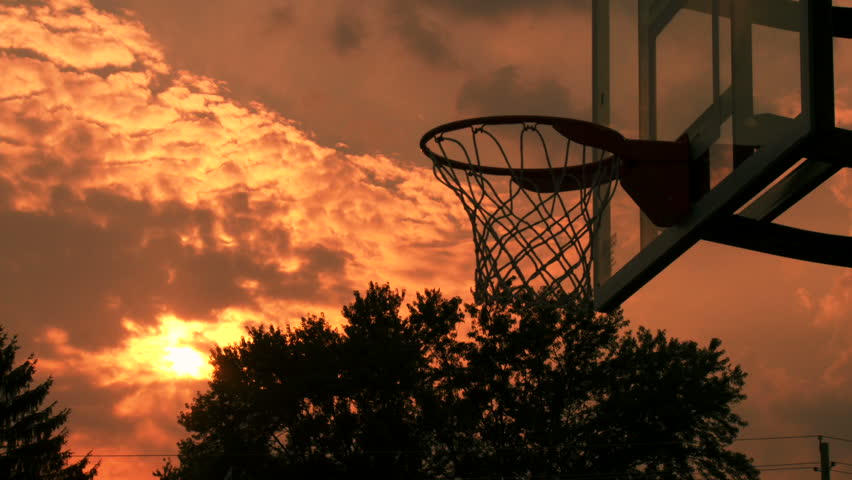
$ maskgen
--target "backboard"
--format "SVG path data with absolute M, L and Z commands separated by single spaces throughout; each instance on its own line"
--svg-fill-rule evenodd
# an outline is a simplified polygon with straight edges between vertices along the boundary
M 835 128 L 832 59 L 831 0 L 593 0 L 593 121 L 612 127 L 627 137 L 657 140 L 674 140 L 685 134 L 690 142 L 690 159 L 704 172 L 694 179 L 703 195 L 696 198 L 689 215 L 678 224 L 663 230 L 653 225 L 625 193 L 617 193 L 604 216 L 594 244 L 595 308 L 606 311 L 619 305 L 698 241 L 703 239 L 768 251 L 783 247 L 765 242 L 750 243 L 739 237 L 732 218 L 745 222 L 749 219 L 766 224 L 840 169 L 837 162 L 828 161 L 831 148 L 823 148 L 822 157 L 814 153 L 818 134 L 822 145 L 832 145 L 826 138 L 850 138 Z
M 477 260 L 476 292 L 483 300 L 506 289 L 591 294 L 597 311 L 612 311 L 697 242 L 705 240 L 791 258 L 852 268 L 852 237 L 825 234 L 778 224 L 772 221 L 843 167 L 852 167 L 852 133 L 835 122 L 834 37 L 852 38 L 852 9 L 827 0 L 592 0 L 592 121 L 518 114 L 459 120 L 433 128 L 421 138 L 421 150 L 432 160 L 437 178 L 456 193 L 470 216 Z

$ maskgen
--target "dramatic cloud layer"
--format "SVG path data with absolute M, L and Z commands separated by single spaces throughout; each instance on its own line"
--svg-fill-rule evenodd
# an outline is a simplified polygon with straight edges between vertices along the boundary
M 172 70 L 139 24 L 80 3 L 55 3 L 37 6 L 4 6 L 0 12 L 0 85 L 0 168 L 0 225 L 7 234 L 2 237 L 2 318 L 40 354 L 43 371 L 60 377 L 58 397 L 75 409 L 73 447 L 105 453 L 174 451 L 176 413 L 210 371 L 205 359 L 210 345 L 238 340 L 243 325 L 253 322 L 287 322 L 309 312 L 328 312 L 333 319 L 354 288 L 364 288 L 370 279 L 418 289 L 440 286 L 463 295 L 470 272 L 470 249 L 465 216 L 428 170 L 379 156 L 349 155 L 319 145 L 292 123 L 258 104 L 242 105 L 228 99 L 224 85 L 212 79 Z M 107 478 L 131 478 L 112 460 L 103 468 Z
M 436 124 L 463 116 L 520 112 L 590 117 L 589 2 L 376 2 L 371 8 L 346 2 L 326 2 L 111 0 L 0 1 L 0 229 L 0 321 L 20 337 L 24 352 L 36 351 L 42 375 L 56 375 L 54 398 L 73 409 L 71 447 L 77 454 L 172 453 L 182 432 L 174 417 L 209 375 L 208 348 L 237 340 L 246 324 L 292 321 L 307 313 L 325 313 L 334 322 L 353 291 L 376 279 L 410 291 L 439 287 L 452 296 L 469 294 L 473 263 L 469 222 L 453 194 L 437 182 L 417 146 L 418 135 Z M 629 319 L 703 342 L 721 336 L 734 360 L 751 373 L 743 414 L 753 423 L 746 435 L 821 433 L 852 437 L 848 405 L 852 390 L 852 273 L 701 243 L 624 305 Z M 781 219 L 784 223 L 852 235 L 852 176 L 844 170 Z M 852 128 L 852 42 L 841 41 L 836 48 L 838 123 Z M 142 479 L 161 462 L 159 458 L 106 458 L 103 478 Z M 812 445 L 744 444 L 763 463 L 815 456 Z M 700 71 L 671 71 L 679 85 L 664 104 L 676 112 L 684 81 Z M 635 110 L 613 112 L 613 122 L 629 134 L 635 130 Z M 618 226 L 637 217 L 620 199 L 613 213 Z M 622 245 L 639 245 L 633 231 L 619 237 Z M 617 65 L 612 76 L 628 83 L 619 72 L 636 66 Z M 632 89 L 614 91 L 626 106 Z M 852 458 L 852 448 L 837 447 L 838 457 Z

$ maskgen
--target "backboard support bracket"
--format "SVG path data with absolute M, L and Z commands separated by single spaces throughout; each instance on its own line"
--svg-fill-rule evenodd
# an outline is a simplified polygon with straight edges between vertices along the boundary
M 610 311 L 620 306 L 623 302 L 701 239 L 702 232 L 714 220 L 722 216 L 733 214 L 736 209 L 757 194 L 804 155 L 810 138 L 796 139 L 789 137 L 784 141 L 761 149 L 736 169 L 698 202 L 684 220 L 677 225 L 667 229 L 634 257 L 597 291 L 595 298 L 595 308 L 599 311 Z
M 848 7 L 834 6 L 832 12 L 832 28 L 834 37 L 852 39 L 852 7 Z
M 702 239 L 726 245 L 809 262 L 852 268 L 852 237 L 811 231 L 765 221 L 751 219 L 741 215 L 731 215 L 714 221 L 712 228 L 708 228 L 702 235 Z

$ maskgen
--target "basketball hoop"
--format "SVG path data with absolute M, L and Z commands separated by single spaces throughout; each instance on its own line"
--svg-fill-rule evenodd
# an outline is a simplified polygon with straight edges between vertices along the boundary
M 475 298 L 480 302 L 499 294 L 518 293 L 520 289 L 546 295 L 576 294 L 591 299 L 593 247 L 602 213 L 608 206 L 620 181 L 632 196 L 639 195 L 646 204 L 665 203 L 657 212 L 655 222 L 669 223 L 689 209 L 689 192 L 665 191 L 665 202 L 659 202 L 660 195 L 647 185 L 635 187 L 658 171 L 653 162 L 637 162 L 636 159 L 650 155 L 665 162 L 666 178 L 671 175 L 671 166 L 681 163 L 686 170 L 688 143 L 627 140 L 616 131 L 590 122 L 547 116 L 494 116 L 457 121 L 431 129 L 420 141 L 421 150 L 432 160 L 436 177 L 457 194 L 471 220 L 476 257 Z M 535 154 L 538 164 L 531 161 L 531 152 Z

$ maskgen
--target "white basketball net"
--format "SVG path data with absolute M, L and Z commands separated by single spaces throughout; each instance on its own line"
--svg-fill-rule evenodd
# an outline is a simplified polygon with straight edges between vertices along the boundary
M 510 156 L 488 125 L 479 125 L 438 135 L 433 139 L 443 157 L 466 163 L 469 167 L 462 169 L 433 156 L 435 176 L 458 195 L 471 220 L 476 256 L 475 291 L 477 302 L 498 294 L 517 293 L 519 289 L 548 294 L 579 294 L 585 298 L 592 298 L 592 244 L 601 219 L 599 214 L 609 203 L 617 186 L 620 160 L 616 157 L 609 162 L 601 161 L 610 154 L 561 137 L 564 150 L 556 159 L 549 152 L 557 151 L 539 130 L 546 125 L 519 122 L 520 148 L 514 157 Z M 542 176 L 535 177 L 537 184 L 530 181 L 530 174 L 525 175 L 530 141 L 539 143 L 553 188 L 542 190 Z M 585 183 L 580 177 L 566 173 L 564 167 L 581 165 L 584 170 Z M 498 166 L 506 169 L 505 173 L 483 172 L 483 160 L 490 166 Z M 498 153 L 502 158 L 480 158 L 483 149 Z M 461 151 L 454 158 L 448 155 L 448 149 Z M 489 142 L 488 148 L 483 148 L 483 142 Z M 570 186 L 570 191 L 559 191 Z

